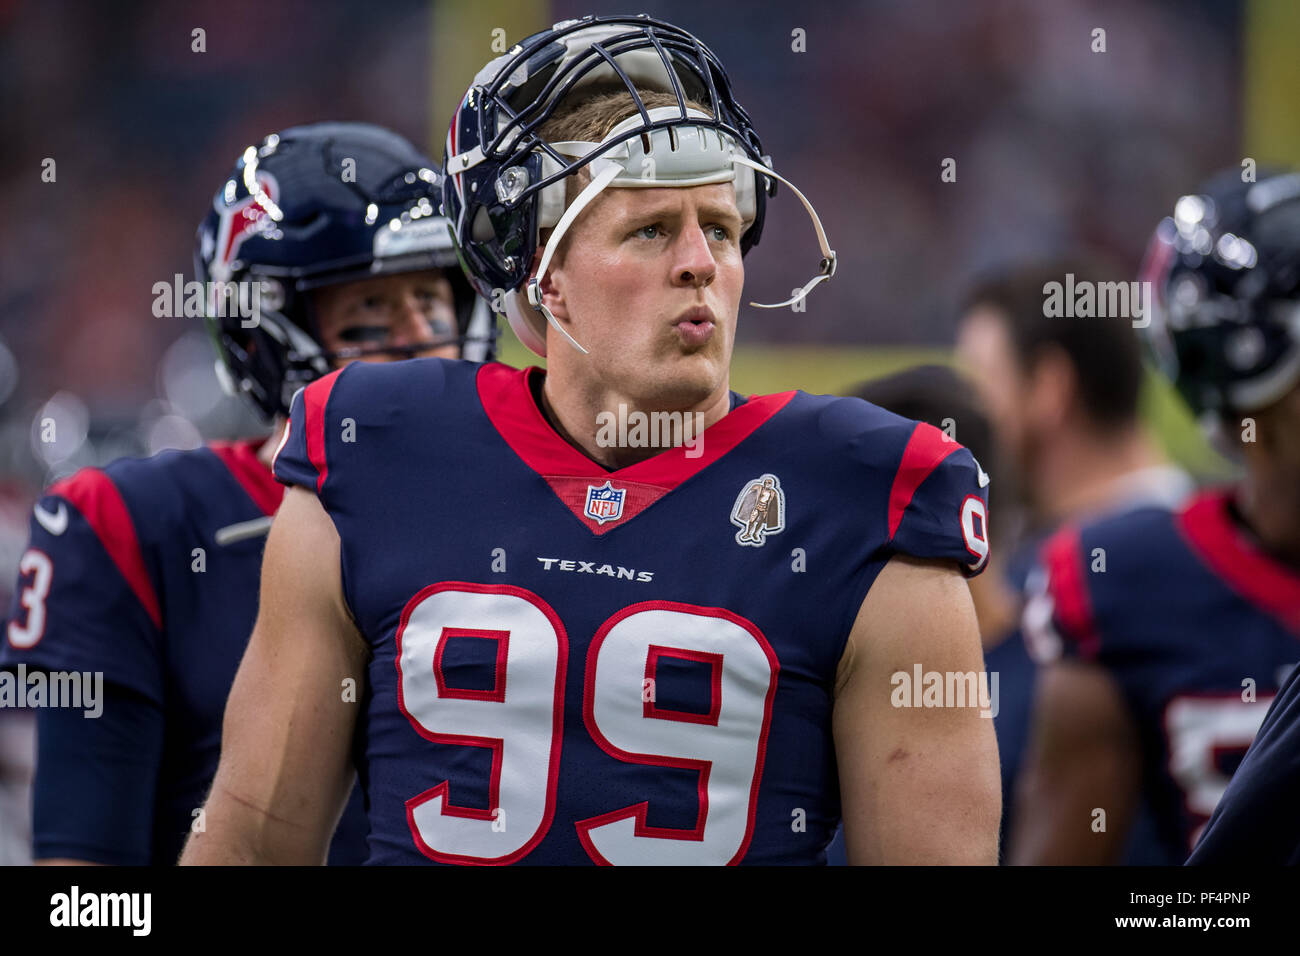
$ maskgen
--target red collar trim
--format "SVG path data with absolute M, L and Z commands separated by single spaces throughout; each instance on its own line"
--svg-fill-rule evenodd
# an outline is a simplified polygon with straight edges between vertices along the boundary
M 542 371 L 534 367 L 522 371 L 499 363 L 483 365 L 476 378 L 481 403 L 492 425 L 521 460 L 550 485 L 555 493 L 594 534 L 602 534 L 625 523 L 655 501 L 730 452 L 789 403 L 796 391 L 753 397 L 705 430 L 702 437 L 702 454 L 689 458 L 685 447 L 668 448 L 653 457 L 614 471 L 607 471 L 560 437 L 546 420 L 533 397 L 527 376 Z M 624 503 L 622 517 L 599 524 L 585 515 L 586 483 L 602 485 L 607 481 L 632 488 Z
M 1280 621 L 1288 630 L 1300 636 L 1300 575 L 1263 552 L 1246 538 L 1234 522 L 1229 512 L 1230 490 L 1216 489 L 1197 494 L 1176 517 L 1179 528 L 1201 560 L 1233 589 L 1249 601 Z
M 257 506 L 266 516 L 274 515 L 282 500 L 285 488 L 275 480 L 273 473 L 258 459 L 257 453 L 267 439 L 256 439 L 245 441 L 234 442 L 214 441 L 207 445 L 225 465 L 232 475 Z

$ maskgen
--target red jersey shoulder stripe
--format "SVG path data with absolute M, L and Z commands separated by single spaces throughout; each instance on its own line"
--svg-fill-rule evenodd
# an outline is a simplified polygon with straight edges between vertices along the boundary
M 1229 511 L 1232 493 L 1230 489 L 1211 489 L 1194 496 L 1177 515 L 1177 526 L 1201 562 L 1228 586 L 1263 611 L 1276 619 L 1291 632 L 1300 636 L 1300 575 L 1271 557 L 1249 541 L 1236 526 Z
M 891 487 L 888 510 L 888 521 L 889 533 L 891 540 L 896 533 L 906 510 L 917 490 L 941 462 L 963 446 L 951 439 L 943 432 L 930 424 L 922 422 L 916 425 L 905 448 Z
M 46 493 L 65 499 L 82 514 L 156 627 L 161 630 L 162 625 L 159 601 L 145 565 L 135 528 L 126 505 L 113 481 L 101 470 L 87 468 L 54 484 Z

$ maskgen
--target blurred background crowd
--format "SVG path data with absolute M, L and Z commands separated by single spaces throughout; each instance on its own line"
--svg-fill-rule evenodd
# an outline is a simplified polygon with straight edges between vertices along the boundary
M 810 193 L 841 256 L 842 274 L 799 313 L 745 310 L 742 345 L 942 346 L 951 342 L 956 302 L 972 276 L 994 265 L 1088 246 L 1130 278 L 1149 230 L 1181 187 L 1240 154 L 1243 4 L 1210 0 L 1004 0 L 976 4 L 868 2 L 813 6 L 763 0 L 740 5 L 656 2 L 639 5 L 705 37 L 727 65 L 778 169 Z M 0 161 L 0 202 L 7 216 L 0 242 L 0 393 L 6 473 L 30 486 L 102 455 L 80 447 L 83 432 L 112 448 L 140 442 L 149 451 L 251 427 L 235 405 L 221 402 L 197 323 L 152 315 L 153 285 L 190 271 L 194 230 L 218 181 L 244 146 L 277 128 L 320 119 L 362 119 L 395 128 L 440 158 L 446 118 L 500 28 L 511 42 L 541 25 L 590 10 L 567 0 L 455 4 L 422 0 L 92 4 L 70 0 L 0 3 L 0 72 L 8 147 Z M 776 202 L 746 290 L 755 301 L 780 301 L 815 265 L 804 215 L 794 202 Z M 68 432 L 36 458 L 26 436 L 38 411 L 50 402 Z M 940 182 L 943 159 L 956 159 L 956 182 Z M 1105 53 L 1093 53 L 1092 29 L 1105 28 Z M 46 157 L 55 160 L 55 182 L 41 179 Z M 843 381 L 799 382 L 810 389 L 835 387 Z M 202 28 L 204 51 L 196 52 L 193 30 Z

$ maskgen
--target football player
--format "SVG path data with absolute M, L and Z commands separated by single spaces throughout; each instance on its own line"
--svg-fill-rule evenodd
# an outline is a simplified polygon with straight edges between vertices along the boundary
M 224 442 L 81 471 L 51 486 L 37 504 L 0 662 L 29 670 L 102 672 L 105 698 L 98 720 L 68 709 L 38 709 L 38 755 L 34 797 L 34 852 L 38 861 L 113 864 L 174 864 L 216 772 L 224 705 L 255 617 L 263 538 L 284 492 L 269 469 L 292 394 L 303 385 L 353 360 L 380 362 L 420 355 L 459 356 L 462 339 L 484 348 L 490 319 L 458 269 L 446 222 L 436 214 L 441 197 L 437 170 L 410 143 L 386 129 L 359 123 L 324 123 L 288 129 L 245 151 L 219 189 L 197 232 L 196 277 L 210 293 L 208 323 L 220 357 L 218 372 L 274 424 L 270 439 Z M 332 863 L 362 863 L 367 827 L 355 798 L 333 844 Z M 257 283 L 261 310 L 250 316 L 220 296 Z M 246 290 L 241 303 L 259 302 Z
M 793 393 L 743 398 L 727 387 L 747 250 L 758 242 L 774 173 L 718 59 L 689 32 L 643 16 L 569 20 L 524 41 L 480 70 L 453 119 L 444 163 L 446 212 L 478 292 L 497 297 L 526 345 L 549 359 L 546 372 L 425 360 L 382 369 L 353 366 L 309 386 L 295 402 L 275 474 L 291 485 L 268 542 L 261 613 L 228 705 L 227 733 L 203 832 L 190 837 L 184 862 L 317 860 L 349 787 L 348 746 L 355 733 L 371 828 L 371 862 L 661 864 L 819 863 L 842 812 L 851 862 L 994 863 L 999 806 L 996 746 L 990 720 L 905 684 L 918 671 L 974 677 L 982 668 L 974 608 L 960 569 L 979 570 L 988 552 L 983 481 L 970 453 L 932 429 L 855 400 Z M 631 429 L 697 412 L 706 426 L 698 444 L 655 448 Z M 812 209 L 822 268 L 792 301 L 834 273 L 834 256 Z M 364 713 L 338 705 L 338 685 L 351 677 L 366 684 Z M 760 530 L 742 505 L 770 488 Z M 626 442 L 610 437 L 609 415 L 629 422 Z
M 957 350 L 989 415 L 999 449 L 1008 467 L 999 472 L 1002 498 L 998 518 L 1008 543 L 1000 569 L 1016 599 L 1016 626 L 984 637 L 987 668 L 998 673 L 1002 705 L 996 723 L 1003 776 L 1003 860 L 1014 829 L 1014 792 L 1023 758 L 1036 671 L 1019 627 L 1023 596 L 1043 543 L 1063 522 L 1093 520 L 1144 506 L 1175 507 L 1194 489 L 1188 474 L 1166 461 L 1142 423 L 1139 402 L 1143 373 L 1140 341 L 1128 321 L 1074 315 L 1047 315 L 1044 296 L 1051 283 L 1105 288 L 1106 268 L 1082 256 L 1029 263 L 990 274 L 966 292 L 956 340 Z M 1125 857 L 1131 863 L 1153 862 L 1159 858 L 1147 809 L 1140 810 Z
M 1142 797 L 1152 807 L 1164 863 L 1184 861 L 1262 721 L 1269 703 L 1300 655 L 1300 300 L 1300 174 L 1270 174 L 1247 184 L 1234 169 L 1180 200 L 1155 233 L 1143 271 L 1156 305 L 1148 331 L 1157 362 L 1207 426 L 1239 448 L 1245 474 L 1235 486 L 1199 492 L 1175 512 L 1154 508 L 1063 530 L 1044 546 L 1045 590 L 1025 608 L 1025 635 L 1046 666 L 1041 676 L 1025 793 L 1012 855 L 1027 863 L 1117 863 L 1135 806 Z

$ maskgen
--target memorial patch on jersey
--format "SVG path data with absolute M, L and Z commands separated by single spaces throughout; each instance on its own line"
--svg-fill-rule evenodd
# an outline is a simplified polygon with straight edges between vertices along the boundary
M 626 489 L 614 489 L 608 479 L 602 486 L 588 486 L 584 514 L 601 525 L 609 521 L 617 521 L 622 515 Z
M 766 535 L 779 533 L 785 529 L 785 503 L 784 494 L 778 478 L 771 474 L 764 474 L 747 483 L 738 496 L 731 512 L 731 522 L 740 528 L 735 537 L 736 542 L 743 546 L 760 547 L 765 543 Z

